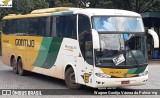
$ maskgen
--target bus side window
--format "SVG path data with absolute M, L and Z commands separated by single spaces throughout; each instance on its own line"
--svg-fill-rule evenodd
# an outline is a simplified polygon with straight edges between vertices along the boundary
M 5 29 L 6 25 L 6 20 L 3 20 L 2 23 L 2 32 L 6 34 L 7 34 L 6 31 L 6 27 Z
M 7 20 L 6 31 L 7 34 L 13 34 L 17 33 L 18 28 L 17 21 L 18 20 L 14 19 L 12 20 Z
M 36 35 L 36 31 L 37 27 L 36 29 L 37 23 L 36 25 L 37 21 L 36 23 L 37 19 L 38 18 L 30 18 L 28 19 L 29 23 L 28 34 L 32 36 L 35 35 Z
M 72 19 L 73 23 L 72 24 L 73 28 L 72 26 L 72 38 L 77 39 L 77 16 L 74 16 Z
M 39 35 L 49 37 L 50 35 L 50 29 L 51 23 L 50 25 L 51 19 L 51 17 L 42 17 L 38 19 L 38 22 L 40 23 L 36 24 L 40 27 L 37 28 Z
M 76 29 L 76 15 L 72 15 L 70 16 L 61 16 L 57 17 L 57 22 L 56 20 L 57 24 L 56 23 L 57 26 L 57 36 L 60 37 L 64 37 L 76 39 L 77 38 Z
M 51 23 L 50 25 L 51 19 L 51 17 L 47 17 L 43 20 L 45 20 L 44 23 L 45 27 L 44 25 L 44 32 L 45 34 L 43 35 L 49 37 L 50 36 L 50 32 L 51 28 L 50 30 L 51 26 Z
M 21 25 L 18 25 L 18 32 L 16 33 L 22 33 L 28 35 L 27 32 L 28 34 L 28 23 L 27 19 L 20 19 L 16 22 L 19 22 L 17 23 Z
M 57 37 L 56 28 L 56 17 L 52 16 L 54 17 L 50 17 L 52 18 L 51 21 L 51 26 L 50 31 L 51 29 L 51 37 Z
M 56 29 L 57 27 L 56 31 L 57 37 L 63 37 L 62 32 L 65 32 L 63 31 L 64 29 L 64 25 L 63 20 L 64 22 L 63 17 L 60 16 L 56 18 Z

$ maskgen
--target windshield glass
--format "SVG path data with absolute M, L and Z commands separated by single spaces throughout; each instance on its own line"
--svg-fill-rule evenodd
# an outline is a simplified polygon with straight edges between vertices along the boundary
M 139 65 L 146 64 L 147 62 L 146 42 L 146 40 L 144 36 L 143 35 L 131 34 L 99 34 L 100 38 L 100 51 L 96 51 L 96 65 L 107 66 L 128 66 Z
M 115 17 L 111 16 L 113 17 L 107 16 L 94 16 L 92 22 L 93 20 L 93 27 L 96 31 L 101 32 L 113 31 L 128 32 L 144 32 L 144 28 L 143 26 L 142 19 L 138 17 Z

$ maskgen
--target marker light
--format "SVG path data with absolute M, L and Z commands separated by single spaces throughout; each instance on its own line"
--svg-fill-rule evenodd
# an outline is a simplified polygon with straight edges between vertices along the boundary
M 102 78 L 110 78 L 111 76 L 107 74 L 101 73 L 95 73 L 96 76 Z
M 144 76 L 148 74 L 148 71 L 144 71 L 144 72 L 137 74 L 140 76 Z

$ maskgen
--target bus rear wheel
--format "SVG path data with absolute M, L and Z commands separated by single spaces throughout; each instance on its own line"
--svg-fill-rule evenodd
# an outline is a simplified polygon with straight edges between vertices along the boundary
M 18 62 L 17 66 L 18 64 L 18 74 L 22 76 L 26 74 L 26 72 L 23 68 L 23 66 L 22 59 L 19 59 Z
M 67 69 L 65 73 L 65 82 L 68 87 L 72 89 L 78 89 L 82 86 L 81 85 L 76 83 L 75 80 L 75 75 L 74 71 L 72 67 L 71 67 Z
M 18 73 L 18 69 L 15 58 L 12 58 L 11 61 L 11 65 L 13 69 L 13 73 L 17 74 Z

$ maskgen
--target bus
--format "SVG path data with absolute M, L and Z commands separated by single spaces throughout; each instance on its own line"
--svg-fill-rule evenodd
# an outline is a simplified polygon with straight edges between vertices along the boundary
M 2 29 L 2 59 L 3 63 L 12 67 L 13 69 L 13 73 L 21 75 L 25 75 L 27 71 L 41 74 L 65 80 L 67 86 L 72 89 L 77 89 L 84 85 L 95 88 L 108 87 L 118 87 L 125 86 L 142 85 L 146 83 L 148 79 L 148 59 L 147 50 L 146 35 L 143 24 L 140 14 L 134 12 L 123 10 L 114 9 L 82 8 L 57 7 L 55 8 L 50 8 L 33 10 L 31 13 L 23 15 L 19 14 L 10 14 L 3 18 Z

